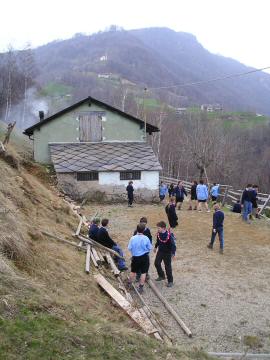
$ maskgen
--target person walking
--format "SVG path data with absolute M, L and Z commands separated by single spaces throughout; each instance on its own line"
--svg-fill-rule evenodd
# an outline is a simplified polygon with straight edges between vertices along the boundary
M 208 213 L 209 211 L 210 213 L 207 202 L 208 198 L 208 189 L 206 185 L 205 185 L 203 180 L 200 180 L 199 183 L 196 188 L 196 192 L 198 201 L 198 211 L 201 211 L 201 207 L 203 203 L 205 207 Z
M 128 207 L 132 207 L 132 206 L 134 199 L 134 192 L 133 181 L 129 181 L 129 182 L 126 188 L 128 200 Z
M 214 202 L 217 201 L 219 194 L 219 186 L 221 185 L 214 183 L 213 184 L 213 185 L 210 191 L 211 196 L 211 200 Z
M 214 209 L 213 220 L 213 224 L 211 240 L 210 243 L 206 246 L 210 249 L 214 249 L 213 248 L 214 243 L 216 236 L 217 233 L 219 237 L 220 247 L 220 251 L 219 249 L 220 254 L 223 254 L 224 248 L 224 234 L 223 229 L 224 217 L 224 213 L 221 211 L 220 206 L 217 202 L 213 207 Z
M 168 188 L 166 184 L 165 184 L 161 181 L 159 189 L 159 197 L 161 202 L 163 201 L 168 193 Z
M 252 202 L 254 198 L 254 192 L 251 184 L 247 184 L 247 186 L 243 192 L 242 195 L 241 202 L 241 206 L 243 209 L 243 214 L 242 212 L 243 219 L 246 223 L 250 223 L 249 218 L 249 216 L 252 212 Z
M 166 213 L 168 218 L 169 223 L 171 228 L 176 228 L 174 227 L 178 226 L 178 217 L 176 213 L 176 204 L 174 196 L 169 199 L 169 203 L 166 205 L 165 210 Z
M 137 234 L 131 237 L 128 245 L 128 249 L 131 253 L 132 257 L 131 266 L 131 271 L 129 279 L 129 285 L 130 287 L 135 278 L 136 274 L 140 274 L 139 284 L 138 291 L 142 294 L 144 285 L 149 268 L 149 253 L 152 249 L 152 245 L 148 237 L 143 234 L 145 228 L 144 224 L 141 223 L 137 225 Z
M 175 196 L 176 200 L 176 207 L 178 203 L 178 210 L 181 210 L 182 204 L 184 200 L 184 196 L 187 196 L 187 193 L 183 185 L 183 182 L 179 181 L 176 187 L 175 187 L 173 192 L 173 196 Z
M 194 201 L 194 205 L 195 204 L 193 209 L 196 210 L 197 210 L 197 196 L 196 189 L 198 184 L 196 180 L 194 180 L 191 187 L 190 194 L 190 204 L 188 210 L 192 210 L 192 205 Z
M 113 241 L 108 232 L 108 226 L 109 220 L 107 219 L 102 219 L 101 224 L 101 226 L 98 231 L 97 236 L 97 242 L 98 242 L 102 245 L 111 249 L 115 251 L 122 257 L 124 257 L 123 251 L 119 245 Z M 128 270 L 124 259 L 117 257 L 117 259 L 118 269 L 121 271 Z
M 158 273 L 158 277 L 155 281 L 160 281 L 165 280 L 165 274 L 160 263 L 164 262 L 167 279 L 168 283 L 167 282 L 167 287 L 173 287 L 173 281 L 172 266 L 171 262 L 172 258 L 175 259 L 176 248 L 175 239 L 174 235 L 166 228 L 166 224 L 163 220 L 157 223 L 158 234 L 157 232 L 157 240 L 155 246 L 154 252 L 156 253 L 156 256 L 154 264 Z

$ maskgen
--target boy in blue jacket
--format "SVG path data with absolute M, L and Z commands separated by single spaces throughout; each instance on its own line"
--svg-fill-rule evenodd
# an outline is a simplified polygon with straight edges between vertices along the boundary
M 155 265 L 158 275 L 156 281 L 160 281 L 165 280 L 165 274 L 161 266 L 162 261 L 164 262 L 166 275 L 168 280 L 167 287 L 173 287 L 173 280 L 171 260 L 175 258 L 176 247 L 174 234 L 170 232 L 171 231 L 166 229 L 166 224 L 164 221 L 160 221 L 157 225 L 158 231 L 157 236 L 157 240 L 155 246 L 154 252 L 158 251 L 157 252 L 154 265 Z
M 224 236 L 223 231 L 224 213 L 221 211 L 220 206 L 220 205 L 216 203 L 213 207 L 214 208 L 213 221 L 213 226 L 211 240 L 209 244 L 206 246 L 210 249 L 213 249 L 213 245 L 216 237 L 216 234 L 218 234 L 220 243 L 220 254 L 223 254 L 224 246 Z

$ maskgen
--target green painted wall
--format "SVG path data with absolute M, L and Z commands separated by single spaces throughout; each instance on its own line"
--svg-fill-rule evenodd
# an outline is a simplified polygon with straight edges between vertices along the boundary
M 92 104 L 89 108 L 88 104 L 84 104 L 72 111 L 56 118 L 41 126 L 40 130 L 36 129 L 34 131 L 34 160 L 41 163 L 50 163 L 50 157 L 48 143 L 51 142 L 79 142 L 79 123 L 78 116 L 80 112 L 99 111 L 105 111 L 106 115 L 102 122 L 102 133 L 103 141 L 144 141 L 144 128 L 141 129 L 139 124 L 135 122 L 99 106 Z

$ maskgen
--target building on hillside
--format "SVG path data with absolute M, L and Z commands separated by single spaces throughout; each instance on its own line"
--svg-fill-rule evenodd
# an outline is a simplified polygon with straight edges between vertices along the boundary
M 203 104 L 201 105 L 201 109 L 202 111 L 213 112 L 219 112 L 223 110 L 222 106 L 219 104 Z
M 25 130 L 24 134 L 33 139 L 34 157 L 35 161 L 46 164 L 53 163 L 56 173 L 59 187 L 68 194 L 76 198 L 81 198 L 85 197 L 95 199 L 99 197 L 106 199 L 119 200 L 126 197 L 125 188 L 130 180 L 133 180 L 137 200 L 152 200 L 158 197 L 159 177 L 160 165 L 151 147 L 146 142 L 146 132 L 150 135 L 160 130 L 158 128 L 91 97 L 89 97 L 49 117 L 44 119 Z

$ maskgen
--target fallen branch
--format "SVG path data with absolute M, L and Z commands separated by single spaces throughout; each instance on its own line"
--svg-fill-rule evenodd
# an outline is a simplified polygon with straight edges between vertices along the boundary
M 83 218 L 81 217 L 76 231 L 75 234 L 77 237 L 80 233 L 83 222 Z
M 88 275 L 90 272 L 90 264 L 91 250 L 91 246 L 89 245 L 87 245 L 86 260 L 85 270 Z
M 153 283 L 151 279 L 146 280 L 153 291 L 164 305 L 166 309 L 167 309 L 184 331 L 189 337 L 192 337 L 192 333 L 191 332 L 182 320 L 171 306 L 167 301 L 162 295 L 159 291 L 155 284 Z
M 85 250 L 85 248 L 75 243 L 64 239 L 52 234 L 45 231 L 41 231 L 41 233 L 56 240 L 60 242 L 65 243 L 78 248 L 78 249 L 86 251 Z
M 93 253 L 93 249 L 94 250 L 92 246 L 91 251 L 91 255 L 90 253 L 91 259 L 95 267 L 98 268 L 99 266 L 98 262 L 97 262 L 95 257 Z M 91 245 L 86 245 L 89 246 Z

